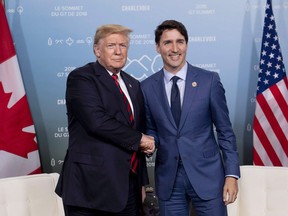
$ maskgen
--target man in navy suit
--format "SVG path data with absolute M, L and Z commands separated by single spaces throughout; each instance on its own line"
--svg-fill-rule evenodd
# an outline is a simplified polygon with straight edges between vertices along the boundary
M 186 60 L 186 54 L 188 46 L 188 34 L 184 24 L 174 20 L 166 20 L 158 26 L 155 32 L 156 51 L 161 55 L 164 66 L 160 71 L 154 74 L 142 82 L 142 88 L 144 95 L 147 125 L 147 134 L 152 135 L 155 139 L 157 151 L 155 169 L 155 182 L 156 192 L 159 199 L 160 211 L 160 216 L 189 216 L 189 208 L 191 201 L 197 216 L 223 216 L 227 215 L 226 205 L 235 201 L 238 190 L 237 180 L 240 176 L 239 161 L 235 136 L 230 121 L 225 96 L 225 92 L 220 80 L 218 73 L 208 71 L 190 65 Z
M 145 119 L 143 95 L 140 87 L 140 83 L 122 70 L 126 62 L 129 44 L 130 29 L 124 26 L 111 24 L 102 26 L 97 29 L 94 39 L 94 51 L 97 61 L 76 69 L 69 74 L 67 82 L 66 96 L 69 136 L 69 144 L 62 170 L 55 192 L 62 197 L 66 216 L 121 216 L 138 216 L 141 208 L 141 192 L 142 186 L 148 184 L 148 178 L 145 154 L 150 154 L 155 150 L 154 138 L 143 134 L 145 127 Z

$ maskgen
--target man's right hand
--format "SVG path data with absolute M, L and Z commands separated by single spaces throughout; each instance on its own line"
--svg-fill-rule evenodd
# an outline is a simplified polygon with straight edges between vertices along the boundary
M 155 150 L 155 142 L 154 137 L 148 135 L 142 134 L 142 136 L 139 148 L 140 148 L 141 151 L 146 154 L 153 154 Z

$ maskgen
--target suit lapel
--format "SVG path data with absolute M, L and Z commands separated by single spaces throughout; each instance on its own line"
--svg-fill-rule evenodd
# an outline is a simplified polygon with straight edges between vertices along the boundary
M 158 99 L 159 103 L 162 105 L 164 111 L 163 111 L 167 116 L 167 118 L 176 129 L 177 127 L 173 117 L 169 104 L 166 93 L 164 82 L 164 73 L 163 69 L 162 69 L 157 77 L 156 76 L 153 85 L 153 94 L 155 94 Z
M 136 90 L 132 83 L 133 83 L 130 79 L 130 77 L 126 75 L 124 71 L 121 71 L 121 76 L 125 84 L 129 95 L 132 102 L 134 113 L 134 117 L 138 115 L 135 114 L 139 111 L 138 110 L 137 92 Z M 128 114 L 124 116 L 126 116 L 128 121 L 129 121 L 129 116 L 125 106 L 125 113 Z M 136 123 L 137 119 L 135 118 L 134 119 L 136 125 Z
M 120 92 L 114 81 L 105 68 L 102 66 L 97 62 L 95 64 L 95 73 L 98 77 L 98 79 L 102 82 L 104 86 L 106 86 L 108 91 L 112 91 L 114 95 L 117 95 L 116 99 L 126 120 L 127 120 L 127 123 L 130 124 L 129 120 L 129 116 L 124 101 Z M 128 90 L 128 87 L 127 88 Z M 130 95 L 130 92 L 129 93 Z
M 197 91 L 197 85 L 199 84 L 197 81 L 197 73 L 193 68 L 192 66 L 188 64 L 185 87 L 184 96 L 181 115 L 179 126 L 179 129 L 180 131 L 184 124 L 190 109 L 193 103 L 192 103 L 194 98 Z

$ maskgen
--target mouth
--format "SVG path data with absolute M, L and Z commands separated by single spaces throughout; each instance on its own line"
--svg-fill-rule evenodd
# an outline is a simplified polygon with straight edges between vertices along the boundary
M 181 55 L 182 54 L 177 53 L 179 54 L 169 54 L 169 56 L 173 61 L 173 59 L 178 60 Z
M 122 59 L 114 59 L 115 62 L 122 62 L 124 60 Z

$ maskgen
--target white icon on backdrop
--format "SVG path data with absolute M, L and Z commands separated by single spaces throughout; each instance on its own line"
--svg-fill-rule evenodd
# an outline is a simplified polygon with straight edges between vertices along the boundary
M 53 41 L 51 37 L 49 37 L 48 40 L 48 46 L 52 46 L 53 45 Z
M 17 11 L 19 14 L 20 15 L 23 13 L 24 9 L 22 6 L 18 6 L 17 9 Z
M 55 165 L 55 159 L 53 157 L 51 160 L 51 166 L 54 167 Z
M 85 38 L 87 39 L 79 39 L 75 41 L 75 40 L 70 37 L 69 36 L 66 40 L 62 39 L 54 39 L 51 37 L 49 37 L 47 42 L 48 46 L 57 45 L 63 45 L 64 43 L 68 45 L 68 46 L 72 46 L 74 44 L 86 44 L 91 45 L 92 42 L 93 44 L 93 38 L 89 36 L 87 37 Z
M 93 40 L 92 41 L 92 37 L 88 37 L 87 36 L 86 41 L 88 44 L 89 46 L 91 44 Z
M 138 80 L 142 80 L 146 78 L 152 74 L 156 73 L 158 71 L 162 68 L 162 64 L 160 60 L 161 60 L 160 55 L 157 54 L 152 60 L 148 55 L 144 55 L 138 59 L 133 59 L 127 58 L 127 63 L 123 69 L 123 70 L 132 71 L 137 71 L 139 72 L 140 70 L 144 71 L 139 74 L 141 75 L 136 75 L 134 72 L 130 73 L 132 76 Z M 140 69 L 128 69 L 131 68 L 139 68 L 140 66 Z M 161 63 L 159 68 L 158 64 L 159 62 Z M 159 60 L 159 61 L 156 60 L 160 59 Z
M 56 166 L 56 162 L 54 158 L 52 158 L 51 161 L 51 165 L 52 167 Z M 59 165 L 60 165 L 65 161 L 63 160 L 58 160 L 57 163 Z
M 70 36 L 67 40 L 66 38 L 66 42 L 70 47 L 74 42 L 74 41 Z

